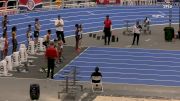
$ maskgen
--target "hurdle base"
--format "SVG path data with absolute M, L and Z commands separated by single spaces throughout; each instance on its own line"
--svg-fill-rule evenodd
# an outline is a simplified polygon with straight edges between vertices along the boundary
M 0 73 L 0 77 L 10 77 L 14 75 L 10 73 L 7 73 L 7 75 L 3 74 L 5 73 Z

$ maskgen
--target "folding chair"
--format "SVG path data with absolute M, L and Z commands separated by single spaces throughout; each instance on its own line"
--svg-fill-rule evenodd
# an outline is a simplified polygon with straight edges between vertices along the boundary
M 102 78 L 101 76 L 92 76 L 91 79 L 92 91 L 95 92 L 103 92 Z M 96 81 L 97 81 L 97 82 L 96 83 Z M 99 82 L 98 83 L 98 81 L 99 81 Z

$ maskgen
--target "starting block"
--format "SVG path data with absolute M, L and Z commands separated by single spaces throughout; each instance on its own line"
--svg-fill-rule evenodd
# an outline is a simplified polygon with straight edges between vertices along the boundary
M 93 38 L 96 38 L 96 34 L 93 34 Z
M 38 40 L 38 44 L 37 49 L 39 51 L 45 51 L 46 48 L 45 47 L 43 44 L 43 40 L 45 40 L 43 38 L 39 38 Z
M 0 64 L 0 76 L 12 76 L 12 74 L 8 73 L 7 62 L 5 59 L 1 61 Z
M 97 36 L 97 40 L 100 40 L 102 38 L 99 36 Z
M 33 54 L 31 55 L 35 54 L 35 46 L 34 41 L 30 41 L 28 47 L 28 54 Z
M 13 69 L 12 64 L 12 60 L 11 56 L 6 56 L 5 58 L 7 63 L 7 67 L 9 71 L 12 71 Z
M 89 37 L 92 37 L 92 33 L 91 34 L 90 32 Z

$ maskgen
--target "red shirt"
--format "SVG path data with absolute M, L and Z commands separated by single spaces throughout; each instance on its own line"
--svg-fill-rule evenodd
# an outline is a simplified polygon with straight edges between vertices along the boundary
M 112 23 L 110 19 L 105 19 L 104 22 L 104 27 L 107 28 L 111 28 L 111 25 Z
M 55 46 L 51 46 L 47 48 L 45 54 L 46 57 L 49 58 L 54 59 L 58 57 L 58 54 L 56 48 L 53 47 Z
M 9 39 L 5 38 L 5 42 L 4 49 L 8 49 L 8 40 Z

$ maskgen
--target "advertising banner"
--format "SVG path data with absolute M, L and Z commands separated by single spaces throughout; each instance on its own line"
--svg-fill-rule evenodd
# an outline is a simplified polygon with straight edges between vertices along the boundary
M 33 10 L 35 8 L 41 8 L 42 6 L 42 0 L 21 0 L 17 1 L 19 2 L 19 7 L 20 9 L 24 9 Z
M 97 4 L 120 4 L 121 0 L 96 0 Z

